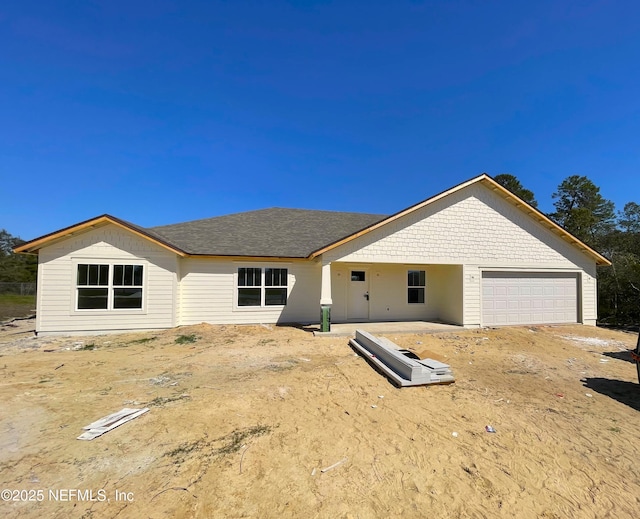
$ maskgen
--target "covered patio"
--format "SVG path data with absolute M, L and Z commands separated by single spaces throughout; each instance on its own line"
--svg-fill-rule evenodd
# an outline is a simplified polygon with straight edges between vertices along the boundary
M 320 331 L 328 332 L 348 330 L 352 334 L 358 324 L 393 326 L 401 330 L 424 330 L 448 325 L 439 323 L 463 324 L 463 265 L 345 262 L 336 261 L 322 263 L 321 302 L 323 322 Z

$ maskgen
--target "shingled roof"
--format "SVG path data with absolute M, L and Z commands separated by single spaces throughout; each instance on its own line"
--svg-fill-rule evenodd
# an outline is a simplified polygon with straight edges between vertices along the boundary
M 144 230 L 153 235 L 191 255 L 245 256 L 305 258 L 318 250 L 370 226 L 384 219 L 387 215 L 297 209 L 269 208 L 170 225 L 148 228 Z

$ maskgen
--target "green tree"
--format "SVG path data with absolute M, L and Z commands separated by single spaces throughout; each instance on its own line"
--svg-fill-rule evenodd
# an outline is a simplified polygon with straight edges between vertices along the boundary
M 631 233 L 640 233 L 640 205 L 634 202 L 629 202 L 624 207 L 623 211 L 619 212 L 618 226 L 624 231 Z
M 505 174 L 500 174 L 494 177 L 494 180 L 499 184 L 532 206 L 537 207 L 538 205 L 533 192 L 523 187 L 519 180 L 512 174 L 503 173 Z
M 611 230 L 598 239 L 598 250 L 611 260 L 611 267 L 598 267 L 598 273 L 599 317 L 600 321 L 618 325 L 637 325 L 640 321 L 640 205 L 634 202 L 628 202 L 623 210 L 618 212 L 617 228 Z
M 4 229 L 0 229 L 0 282 L 35 282 L 37 275 L 37 256 L 31 255 L 15 254 L 12 249 L 24 242 L 19 238 L 13 236 Z
M 603 198 L 598 187 L 585 176 L 574 175 L 567 178 L 558 186 L 558 190 L 553 195 L 556 212 L 550 215 L 560 225 L 579 239 L 592 246 L 597 246 L 600 240 L 615 228 L 615 214 L 613 202 Z
M 627 232 L 615 229 L 601 239 L 599 251 L 611 260 L 612 264 L 610 267 L 598 267 L 598 300 L 600 321 L 626 325 L 631 324 L 638 324 L 640 317 L 640 233 Z
M 20 245 L 23 241 L 13 236 L 4 229 L 0 229 L 0 258 L 13 254 L 13 247 Z

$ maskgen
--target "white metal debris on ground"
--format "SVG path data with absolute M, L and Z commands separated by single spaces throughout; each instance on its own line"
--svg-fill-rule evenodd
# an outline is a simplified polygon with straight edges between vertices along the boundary
M 347 459 L 346 457 L 341 460 L 328 467 L 321 469 L 321 473 L 325 473 L 339 466 L 348 461 L 348 457 Z
M 357 329 L 355 338 L 349 341 L 350 345 L 358 352 L 376 369 L 386 376 L 396 385 L 400 387 L 434 384 L 451 383 L 454 379 L 450 366 L 433 359 L 428 358 L 417 360 L 408 356 L 393 342 L 383 336 L 377 337 L 363 330 Z M 372 404 L 372 408 L 378 407 Z
M 104 417 L 82 428 L 87 432 L 85 432 L 76 438 L 80 440 L 92 440 L 121 425 L 149 411 L 149 408 L 138 409 L 130 408 L 123 408 L 122 410 Z

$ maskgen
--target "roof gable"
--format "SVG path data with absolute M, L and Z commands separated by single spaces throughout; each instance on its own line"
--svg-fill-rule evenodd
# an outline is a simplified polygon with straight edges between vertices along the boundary
M 133 233 L 181 256 L 187 256 L 185 252 L 162 238 L 152 231 L 123 220 L 117 218 L 107 214 L 104 214 L 45 235 L 30 241 L 26 242 L 19 246 L 14 248 L 15 253 L 35 253 L 42 247 L 51 245 L 57 242 L 101 226 L 111 224 Z

